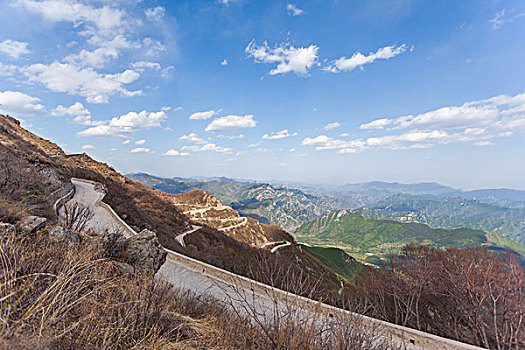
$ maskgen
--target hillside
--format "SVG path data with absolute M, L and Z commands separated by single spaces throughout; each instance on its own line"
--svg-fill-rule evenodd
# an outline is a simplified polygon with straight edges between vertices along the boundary
M 414 222 L 427 224 L 433 227 L 454 228 L 466 227 L 476 229 L 491 231 L 513 239 L 525 244 L 525 207 L 510 207 L 500 204 L 483 201 L 477 199 L 459 198 L 445 198 L 439 199 L 420 196 L 413 196 L 398 194 L 396 195 L 388 196 L 367 207 L 356 209 L 363 214 L 370 218 L 393 220 L 405 222 Z
M 250 227 L 261 227 L 257 230 L 221 230 L 215 224 L 199 221 L 202 228 L 185 238 L 188 247 L 181 246 L 176 239 L 176 235 L 191 229 L 193 216 L 184 214 L 169 194 L 135 182 L 120 174 L 108 165 L 97 161 L 85 154 L 66 155 L 62 149 L 54 144 L 37 136 L 22 128 L 17 120 L 8 116 L 0 115 L 0 215 L 7 222 L 15 223 L 22 217 L 28 215 L 40 215 L 46 217 L 50 223 L 56 222 L 56 216 L 53 210 L 54 201 L 72 190 L 70 179 L 74 177 L 95 181 L 102 184 L 106 191 L 104 202 L 108 203 L 125 222 L 137 231 L 148 229 L 156 233 L 161 244 L 165 247 L 230 271 L 269 283 L 263 271 L 262 262 L 282 266 L 311 279 L 321 279 L 325 296 L 335 293 L 339 287 L 338 277 L 315 258 L 301 251 L 299 247 L 291 246 L 286 248 L 286 254 L 271 253 L 269 249 L 258 249 L 257 244 L 275 239 L 282 240 L 292 240 L 290 236 L 280 229 L 272 226 L 265 226 L 250 220 Z M 208 204 L 219 203 L 217 199 L 201 194 L 197 196 L 191 194 L 186 196 L 189 201 L 198 206 L 206 200 Z M 232 211 L 231 215 L 238 215 Z
M 349 210 L 339 210 L 301 226 L 296 232 L 297 239 L 303 241 L 314 244 L 339 247 L 364 260 L 373 253 L 381 258 L 386 256 L 390 253 L 397 253 L 405 244 L 420 244 L 438 247 L 459 247 L 490 246 L 510 248 L 518 251 L 523 254 L 523 246 L 505 237 L 484 231 L 465 228 L 451 229 L 433 228 L 425 224 L 413 223 L 403 223 L 390 220 L 379 220 L 364 217 L 361 213 Z

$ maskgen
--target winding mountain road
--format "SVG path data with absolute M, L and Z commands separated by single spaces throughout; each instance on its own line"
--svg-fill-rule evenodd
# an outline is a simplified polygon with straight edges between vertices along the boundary
M 479 350 L 480 348 L 386 322 L 359 315 L 279 290 L 274 288 L 190 258 L 178 253 L 166 249 L 168 256 L 166 261 L 155 276 L 164 280 L 179 288 L 190 291 L 198 295 L 209 295 L 225 303 L 241 314 L 247 315 L 255 322 L 267 322 L 272 320 L 276 313 L 284 315 L 291 310 L 300 316 L 302 320 L 309 319 L 316 323 L 321 323 L 327 327 L 338 327 L 343 322 L 348 322 L 349 318 L 358 317 L 365 328 L 371 329 L 378 338 L 387 339 L 410 350 L 422 349 Z M 127 236 L 136 234 L 108 205 L 102 202 L 105 193 L 98 190 L 94 183 L 84 180 L 74 179 L 75 194 L 68 203 L 80 203 L 91 207 L 95 214 L 88 223 L 88 227 L 97 230 L 118 229 Z M 196 231 L 195 226 L 190 230 L 177 235 L 183 240 L 184 235 Z M 281 248 L 291 243 L 287 242 L 271 249 Z
M 192 225 L 192 229 L 191 229 L 180 234 L 175 237 L 176 240 L 181 246 L 186 247 L 186 245 L 184 241 L 184 237 L 187 235 L 197 231 L 202 228 L 202 226 Z

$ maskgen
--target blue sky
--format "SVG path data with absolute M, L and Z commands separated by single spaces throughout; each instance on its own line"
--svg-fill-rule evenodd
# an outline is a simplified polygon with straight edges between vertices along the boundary
M 525 3 L 521 1 L 421 1 L 386 0 L 368 1 L 318 0 L 276 1 L 236 0 L 148 1 L 120 0 L 2 0 L 0 39 L 0 111 L 19 118 L 28 129 L 63 146 L 66 151 L 85 152 L 124 173 L 141 171 L 163 176 L 224 176 L 265 180 L 284 180 L 317 183 L 345 183 L 375 180 L 409 182 L 432 181 L 467 189 L 493 187 L 525 188 Z

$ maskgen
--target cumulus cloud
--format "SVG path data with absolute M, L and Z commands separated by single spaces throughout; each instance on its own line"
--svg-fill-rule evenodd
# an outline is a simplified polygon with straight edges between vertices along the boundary
M 109 97 L 116 94 L 128 97 L 142 95 L 142 91 L 130 91 L 124 88 L 124 85 L 132 83 L 139 78 L 140 74 L 132 70 L 127 70 L 121 73 L 113 74 L 101 74 L 95 71 L 91 68 L 80 68 L 72 64 L 66 63 L 55 62 L 49 65 L 41 64 L 36 64 L 23 68 L 22 72 L 28 77 L 30 82 L 36 82 L 42 84 L 52 91 L 66 93 L 70 95 L 85 97 L 88 103 L 108 103 Z
M 160 21 L 163 17 L 165 13 L 165 8 L 160 6 L 158 6 L 154 8 L 149 8 L 145 10 L 145 14 L 148 19 L 154 21 Z
M 82 150 L 92 150 L 96 149 L 96 147 L 90 144 L 87 144 L 82 146 Z
M 8 39 L 0 43 L 0 52 L 11 57 L 15 59 L 19 59 L 20 57 L 29 53 L 28 47 L 28 43 L 24 42 L 15 41 Z
M 198 136 L 198 135 L 194 133 L 189 133 L 191 134 L 181 136 L 179 139 L 179 140 L 197 144 L 204 144 L 207 142 L 205 141 L 199 137 Z
M 489 99 L 467 102 L 460 106 L 449 106 L 443 107 L 427 112 L 415 115 L 408 115 L 395 118 L 381 118 L 361 125 L 360 129 L 382 129 L 389 127 L 396 129 L 408 128 L 425 129 L 456 129 L 493 126 L 497 126 L 502 127 L 519 121 L 525 119 L 525 93 L 511 97 L 504 95 L 497 96 Z
M 252 128 L 256 126 L 257 122 L 253 119 L 254 115 L 237 116 L 239 115 L 227 115 L 229 116 L 220 117 L 215 119 L 206 127 L 205 131 L 231 131 L 242 128 Z
M 0 93 L 0 111 L 6 114 L 12 114 L 15 116 L 32 116 L 44 114 L 46 113 L 46 109 L 43 105 L 38 102 L 42 101 L 39 98 L 28 95 L 21 92 L 15 91 L 5 91 Z
M 138 140 L 134 142 L 136 146 L 137 145 L 144 145 L 146 142 L 146 140 L 142 139 L 143 140 Z
M 64 105 L 59 105 L 55 108 L 52 111 L 52 115 L 55 116 L 66 116 L 64 115 L 73 116 L 86 115 L 90 115 L 90 111 L 86 108 L 85 108 L 83 104 L 79 102 L 77 102 L 72 105 L 68 107 L 62 106 Z
M 190 154 L 187 152 L 181 152 L 177 150 L 173 149 L 171 149 L 167 151 L 162 155 L 167 156 L 187 156 Z
M 208 111 L 198 112 L 194 113 L 189 116 L 189 119 L 196 120 L 203 120 L 208 119 L 212 117 L 218 113 L 220 111 L 210 110 Z
M 460 106 L 443 107 L 438 109 L 417 115 L 402 116 L 395 118 L 383 118 L 361 125 L 361 129 L 387 131 L 395 134 L 382 135 L 349 141 L 331 138 L 325 135 L 304 139 L 301 145 L 314 147 L 318 150 L 335 150 L 339 153 L 357 153 L 367 149 L 379 148 L 388 149 L 408 149 L 427 148 L 437 144 L 445 144 L 461 142 L 471 142 L 477 146 L 489 146 L 493 144 L 491 140 L 500 137 L 510 137 L 517 133 L 525 133 L 525 93 L 513 96 L 501 95 L 482 100 L 467 102 Z M 400 133 L 394 133 L 404 129 L 407 130 Z
M 354 53 L 350 58 L 342 57 L 331 62 L 329 66 L 324 68 L 324 70 L 336 73 L 343 71 L 350 71 L 356 69 L 354 68 L 362 67 L 367 64 L 373 63 L 375 61 L 380 59 L 384 60 L 392 58 L 406 51 L 408 46 L 404 44 L 399 46 L 392 45 L 381 48 L 375 52 L 371 52 L 367 55 L 363 55 L 362 53 L 358 52 Z
M 226 58 L 222 61 L 221 62 L 221 66 L 227 66 L 228 64 L 228 59 Z
M 77 54 L 73 54 L 66 56 L 64 60 L 75 65 L 88 67 L 101 68 L 105 66 L 113 60 L 117 59 L 119 56 L 119 52 L 114 48 L 101 47 L 92 51 L 86 50 L 82 50 Z
M 132 141 L 128 139 L 126 140 L 125 140 L 121 143 L 125 145 L 130 143 Z
M 79 136 L 102 136 L 123 137 L 141 130 L 144 130 L 161 127 L 162 122 L 168 118 L 164 111 L 156 112 L 148 112 L 144 110 L 138 113 L 136 112 L 130 112 L 119 117 L 115 117 L 108 121 L 106 125 L 101 125 L 89 128 L 76 134 Z
M 310 68 L 316 64 L 318 59 L 317 54 L 319 47 L 315 45 L 311 45 L 307 47 L 302 47 L 296 48 L 290 44 L 284 43 L 280 44 L 271 49 L 266 41 L 261 46 L 257 46 L 254 40 L 252 40 L 245 49 L 246 54 L 254 59 L 255 62 L 262 63 L 277 64 L 277 67 L 270 70 L 269 74 L 272 75 L 283 74 L 293 72 L 299 75 L 307 75 Z
M 91 114 L 89 110 L 85 108 L 83 104 L 77 101 L 76 103 L 68 107 L 62 105 L 58 105 L 55 109 L 52 110 L 52 116 L 75 116 L 73 122 L 80 125 L 89 126 L 105 125 L 108 122 L 102 121 L 96 121 L 92 120 Z
M 262 139 L 268 140 L 272 140 L 281 139 L 293 136 L 297 136 L 297 133 L 291 133 L 286 129 L 270 134 L 267 134 L 263 135 Z
M 47 20 L 51 22 L 60 22 L 65 21 L 75 23 L 75 25 L 84 24 L 89 24 L 95 26 L 98 30 L 106 32 L 113 30 L 123 25 L 125 13 L 121 10 L 107 6 L 97 7 L 86 5 L 74 0 L 46 0 L 42 1 L 26 0 L 18 0 L 17 3 L 23 6 L 30 11 L 42 15 Z
M 231 148 L 226 148 L 215 145 L 217 144 L 211 143 L 207 143 L 207 144 L 200 146 L 184 146 L 180 149 L 183 151 L 202 152 L 208 151 L 213 152 L 224 153 L 228 153 L 232 151 Z
M 338 122 L 332 122 L 334 123 L 329 123 L 324 126 L 324 129 L 327 130 L 332 130 L 340 127 L 342 125 Z
M 149 153 L 152 151 L 148 148 L 135 148 L 131 150 L 130 153 Z
M 292 16 L 298 16 L 304 14 L 304 10 L 301 9 L 294 5 L 290 3 L 288 3 L 286 8 L 289 15 Z

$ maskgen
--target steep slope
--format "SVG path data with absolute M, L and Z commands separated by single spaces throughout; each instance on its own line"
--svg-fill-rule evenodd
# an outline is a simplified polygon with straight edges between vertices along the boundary
M 465 228 L 453 229 L 435 229 L 427 225 L 416 223 L 404 223 L 388 220 L 379 220 L 366 218 L 358 212 L 347 210 L 339 210 L 302 226 L 295 232 L 299 240 L 317 244 L 337 246 L 355 254 L 364 260 L 367 255 L 374 254 L 383 257 L 389 253 L 394 253 L 406 244 L 422 244 L 440 247 L 456 247 L 487 246 L 505 247 L 509 248 L 518 244 L 497 234 L 498 239 L 494 239 L 494 234 L 484 231 Z
M 222 232 L 232 238 L 238 241 L 249 245 L 253 247 L 260 247 L 270 242 L 285 241 L 294 242 L 294 238 L 283 230 L 276 226 L 262 224 L 251 218 L 241 217 L 238 212 L 228 206 L 224 206 L 218 199 L 204 191 L 195 189 L 186 193 L 170 195 L 164 194 L 163 196 L 169 200 L 195 223 L 208 226 Z

